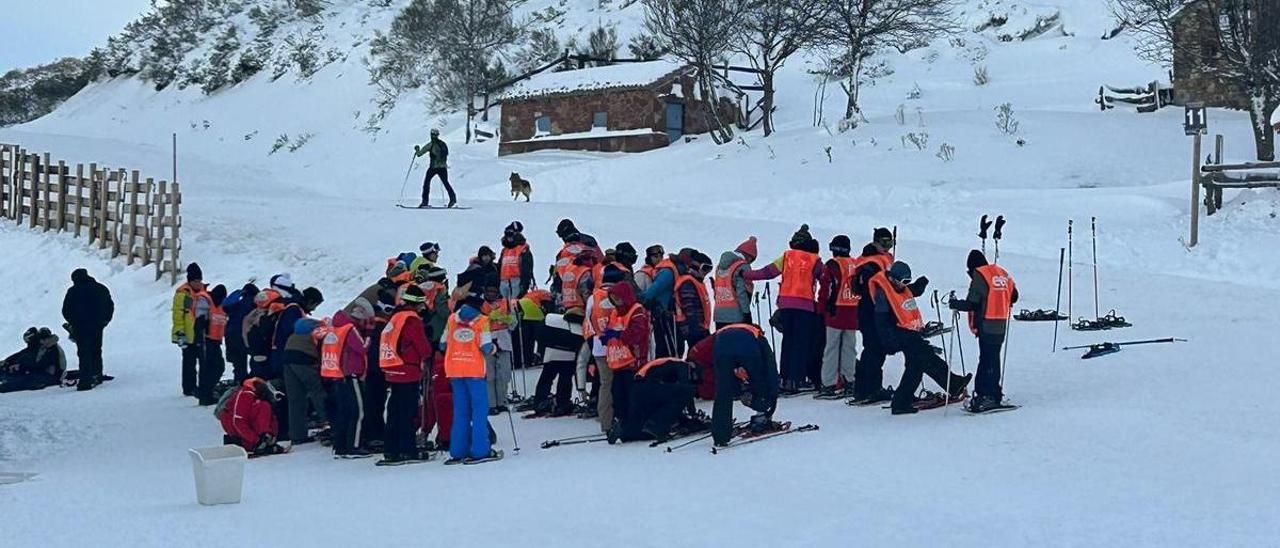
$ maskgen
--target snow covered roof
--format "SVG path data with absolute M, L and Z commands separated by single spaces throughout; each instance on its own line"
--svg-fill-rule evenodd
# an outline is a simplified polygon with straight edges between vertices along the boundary
M 545 72 L 514 84 L 503 94 L 503 99 L 526 99 L 530 98 L 612 90 L 638 89 L 651 86 L 686 68 L 685 64 L 668 60 L 658 60 L 645 62 L 623 63 L 601 67 L 587 68 L 561 72 Z

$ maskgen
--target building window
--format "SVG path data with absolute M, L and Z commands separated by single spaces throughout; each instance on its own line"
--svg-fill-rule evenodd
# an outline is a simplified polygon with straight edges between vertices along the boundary
M 535 118 L 535 136 L 549 135 L 551 132 L 551 121 L 549 116 L 545 115 L 540 115 Z
M 608 117 L 607 112 L 595 112 L 593 118 L 593 123 L 591 127 L 601 129 L 607 129 L 607 123 Z

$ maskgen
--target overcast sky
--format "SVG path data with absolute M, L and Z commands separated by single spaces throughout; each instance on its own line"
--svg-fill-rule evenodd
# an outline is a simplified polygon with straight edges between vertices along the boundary
M 108 37 L 122 29 L 124 25 L 138 16 L 150 5 L 150 0 L 0 0 L 0 36 L 4 44 L 0 47 L 0 74 L 14 68 L 22 68 L 51 61 L 66 56 L 84 56 L 94 47 L 104 44 Z

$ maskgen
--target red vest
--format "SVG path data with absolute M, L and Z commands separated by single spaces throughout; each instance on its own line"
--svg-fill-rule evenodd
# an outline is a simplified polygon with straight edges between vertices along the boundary
M 355 325 L 350 324 L 331 329 L 326 328 L 321 344 L 321 350 L 320 373 L 321 377 L 331 379 L 340 379 L 344 377 L 341 365 L 342 355 L 348 338 L 353 332 Z M 355 331 L 355 336 L 359 337 L 359 333 Z
M 734 286 L 734 278 L 738 273 L 746 264 L 745 260 L 739 259 L 730 264 L 728 268 L 722 275 L 718 275 L 713 278 L 713 296 L 715 309 L 738 309 L 737 295 Z M 749 291 L 753 286 L 753 282 L 747 281 Z
M 783 255 L 782 278 L 779 291 L 779 297 L 792 297 L 813 301 L 815 293 L 813 271 L 820 257 L 816 254 L 797 250 L 787 250 Z
M 1012 296 L 1015 286 L 1013 279 L 1001 266 L 990 264 L 976 268 L 976 273 L 982 276 L 987 286 L 986 304 L 982 316 L 982 320 L 1005 321 L 1009 319 L 1012 305 Z M 974 313 L 970 311 L 969 320 L 971 330 L 977 335 L 977 328 Z
M 836 305 L 846 307 L 856 307 L 859 303 L 859 298 L 854 290 L 853 283 L 853 276 L 859 264 L 859 260 L 849 257 L 835 257 L 834 259 L 839 266 L 839 277 L 838 281 L 839 287 L 836 299 Z
M 500 280 L 503 281 L 520 278 L 521 258 L 522 254 L 528 249 L 528 244 L 522 244 L 512 248 L 503 248 L 500 254 L 499 265 L 499 272 Z
M 917 332 L 923 329 L 924 324 L 921 313 L 914 298 L 909 289 L 904 287 L 901 291 L 895 289 L 883 270 L 876 273 L 869 282 L 871 288 L 879 288 L 889 301 L 898 326 L 903 329 Z

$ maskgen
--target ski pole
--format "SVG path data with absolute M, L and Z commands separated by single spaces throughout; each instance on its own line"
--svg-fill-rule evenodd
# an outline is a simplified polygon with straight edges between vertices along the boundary
M 995 253 L 993 263 L 998 263 L 999 257 L 999 245 L 1002 238 L 1002 229 L 1005 223 L 1005 219 L 1002 215 L 998 215 L 995 223 L 995 227 L 993 237 L 995 249 Z
M 417 156 L 411 157 L 411 161 L 403 182 L 399 197 L 399 203 L 403 203 L 403 196 L 404 192 L 407 187 L 407 183 L 415 165 Z
M 768 323 L 770 327 L 770 339 L 771 347 L 776 350 L 777 349 L 775 335 L 775 329 L 772 322 L 773 310 L 771 292 L 771 283 L 766 281 L 765 290 L 765 300 L 767 309 L 769 316 Z
M 982 252 L 985 256 L 986 248 L 987 230 L 991 223 L 988 220 L 988 215 L 984 214 L 980 220 L 980 229 L 979 236 L 982 242 Z
M 945 392 L 944 407 L 944 416 L 947 416 L 947 407 L 950 397 L 950 386 L 951 374 L 949 358 L 944 346 L 944 351 L 943 355 L 947 379 L 946 384 L 944 388 Z M 931 299 L 931 303 L 934 308 L 938 323 L 941 328 L 942 321 L 940 301 L 937 289 L 932 291 Z
M 1060 313 L 1061 295 L 1065 252 L 1065 248 L 1060 248 L 1060 257 L 1058 277 L 1058 283 L 1056 297 L 1056 303 L 1054 313 L 1055 316 L 1054 323 L 1053 350 L 1056 354 L 1056 345 Z
M 512 416 L 511 406 L 508 406 L 507 413 L 509 421 L 510 428 L 512 433 L 514 447 L 513 452 L 519 454 L 520 448 L 514 425 L 514 420 Z
M 667 447 L 665 452 L 670 453 L 676 450 L 693 444 L 707 439 L 712 437 L 712 433 L 708 433 L 698 437 L 676 445 Z
M 1073 238 L 1073 220 L 1069 219 L 1067 232 L 1068 236 L 1067 268 L 1068 274 L 1067 278 L 1068 296 L 1068 322 L 1073 316 Z
M 527 370 L 529 366 L 530 356 L 527 355 L 524 343 L 525 331 L 522 320 L 522 315 L 520 311 L 519 301 L 517 300 L 514 306 L 509 304 L 516 329 L 517 337 L 517 343 L 519 344 L 521 361 L 520 365 L 521 369 L 521 376 L 523 395 L 525 398 L 529 398 L 527 379 Z
M 753 297 L 755 306 L 756 324 L 759 325 L 762 319 L 760 303 L 760 292 L 753 292 Z
M 1101 318 L 1100 312 L 1098 286 L 1098 267 L 1096 241 L 1096 217 L 1091 217 L 1091 232 L 1092 250 L 1094 295 L 1095 299 L 1095 318 Z
M 893 246 L 891 247 L 890 254 L 895 257 L 897 257 L 896 248 L 898 241 L 898 232 L 897 227 L 895 224 L 892 229 L 893 242 Z

